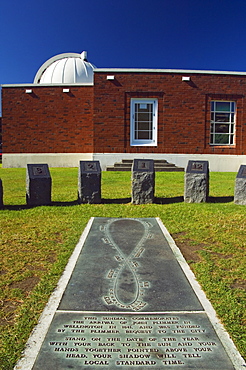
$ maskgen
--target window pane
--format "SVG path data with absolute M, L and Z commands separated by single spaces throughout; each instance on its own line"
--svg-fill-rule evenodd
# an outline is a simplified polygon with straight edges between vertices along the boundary
M 139 122 L 138 125 L 138 130 L 148 130 L 152 129 L 152 127 L 151 123 L 147 122 Z
M 151 132 L 147 131 L 138 131 L 138 139 L 152 139 L 152 137 Z
M 151 117 L 149 113 L 138 113 L 136 119 L 139 121 L 147 121 L 151 120 Z
M 218 111 L 225 111 L 230 112 L 230 102 L 216 102 L 216 106 L 215 110 Z
M 215 140 L 214 144 L 229 144 L 229 135 L 227 134 L 215 134 L 214 137 L 215 135 Z
M 215 132 L 218 133 L 229 133 L 229 124 L 215 124 Z
M 230 114 L 228 113 L 215 113 L 215 122 L 230 122 Z

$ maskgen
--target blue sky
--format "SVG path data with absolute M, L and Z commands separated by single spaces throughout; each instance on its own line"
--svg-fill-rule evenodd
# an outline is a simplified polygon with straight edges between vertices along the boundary
M 99 67 L 196 69 L 246 71 L 246 0 L 182 0 L 41 0 L 2 0 L 0 6 L 0 84 L 31 83 L 39 67 L 48 59 L 56 54 L 68 52 L 81 52 L 87 49 L 89 61 Z

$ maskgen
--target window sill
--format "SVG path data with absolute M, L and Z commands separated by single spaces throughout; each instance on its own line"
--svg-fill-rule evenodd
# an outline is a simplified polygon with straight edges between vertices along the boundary
M 223 145 L 217 144 L 209 144 L 210 147 L 217 148 L 225 149 L 226 148 L 236 148 L 236 145 L 234 144 Z
M 157 144 L 154 142 L 147 143 L 145 142 L 140 143 L 142 142 L 136 143 L 138 142 L 136 142 L 130 143 L 130 146 L 148 146 L 157 147 Z

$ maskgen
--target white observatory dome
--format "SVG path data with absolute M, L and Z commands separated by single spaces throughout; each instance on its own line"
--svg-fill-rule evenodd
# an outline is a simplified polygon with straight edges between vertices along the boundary
M 44 63 L 39 69 L 34 79 L 34 83 L 43 84 L 93 84 L 93 71 L 96 67 L 87 61 L 87 52 L 85 51 L 80 54 L 74 53 L 66 53 L 57 55 L 51 58 Z

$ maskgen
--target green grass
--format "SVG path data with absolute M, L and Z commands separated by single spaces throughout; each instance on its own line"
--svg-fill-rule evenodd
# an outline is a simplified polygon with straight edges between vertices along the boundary
M 184 173 L 156 173 L 156 204 L 134 206 L 130 203 L 131 187 L 129 172 L 102 172 L 102 191 L 103 203 L 96 205 L 77 205 L 77 168 L 52 168 L 52 206 L 29 208 L 25 206 L 25 169 L 0 169 L 0 177 L 3 182 L 5 207 L 0 212 L 1 234 L 0 248 L 1 253 L 0 270 L 0 331 L 1 335 L 0 350 L 0 369 L 11 370 L 20 356 L 26 342 L 61 274 L 80 236 L 90 217 L 160 217 L 183 253 L 222 321 L 242 355 L 246 357 L 246 335 L 245 331 L 246 317 L 245 304 L 246 300 L 245 287 L 246 274 L 245 263 L 246 207 L 235 205 L 233 199 L 235 173 L 210 173 L 210 202 L 201 204 L 187 204 L 182 201 Z

